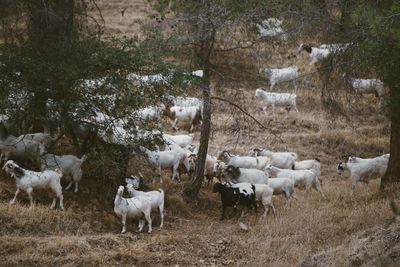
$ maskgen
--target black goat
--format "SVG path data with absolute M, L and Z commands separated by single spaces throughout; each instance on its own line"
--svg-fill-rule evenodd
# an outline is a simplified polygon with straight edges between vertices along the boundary
M 236 206 L 241 205 L 249 207 L 251 210 L 251 206 L 255 207 L 254 208 L 257 214 L 257 209 L 255 195 L 255 189 L 254 185 L 251 185 L 252 192 L 248 192 L 242 189 L 243 193 L 239 188 L 235 188 L 221 184 L 222 183 L 215 183 L 213 189 L 214 193 L 218 192 L 221 194 L 222 210 L 221 220 L 223 220 L 225 216 L 225 211 L 226 207 L 234 207 L 236 210 Z

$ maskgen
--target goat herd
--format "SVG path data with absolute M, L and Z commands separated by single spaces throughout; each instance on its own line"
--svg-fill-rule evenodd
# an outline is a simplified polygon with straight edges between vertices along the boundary
M 205 166 L 204 177 L 210 183 L 215 177 L 219 181 L 213 184 L 213 192 L 220 192 L 222 204 L 222 220 L 225 216 L 225 208 L 243 205 L 257 210 L 257 202 L 262 203 L 265 217 L 271 209 L 275 215 L 275 208 L 273 204 L 273 195 L 283 195 L 289 203 L 295 198 L 294 188 L 314 189 L 324 197 L 321 187 L 321 165 L 318 159 L 299 160 L 295 152 L 276 152 L 266 149 L 255 148 L 246 155 L 233 155 L 227 151 L 222 151 L 215 156 L 207 155 Z M 73 155 L 57 155 L 46 153 L 46 145 L 55 140 L 47 133 L 37 133 L 14 136 L 8 133 L 5 124 L 0 122 L 0 142 L 1 162 L 5 162 L 3 170 L 15 179 L 17 190 L 10 204 L 14 204 L 21 189 L 28 194 L 31 206 L 33 205 L 32 194 L 34 188 L 50 188 L 54 198 L 50 208 L 55 208 L 58 197 L 61 209 L 64 209 L 61 181 L 62 176 L 69 181 L 66 191 L 75 183 L 74 192 L 78 192 L 78 185 L 82 177 L 82 165 L 87 157 L 79 158 Z M 148 232 L 152 232 L 152 223 L 151 212 L 158 209 L 161 219 L 160 229 L 164 223 L 164 191 L 160 189 L 147 192 L 139 191 L 139 179 L 134 176 L 126 179 L 127 185 L 118 188 L 114 203 L 114 212 L 122 218 L 122 233 L 126 232 L 126 218 L 139 218 L 139 231 L 143 230 L 146 221 L 148 225 Z M 172 179 L 179 181 L 182 167 L 187 173 L 193 171 L 197 158 L 197 149 L 193 142 L 193 134 L 173 135 L 162 133 L 166 150 L 150 150 L 140 145 L 139 149 L 152 166 L 156 168 L 162 184 L 162 169 L 172 169 Z M 140 118 L 161 120 L 161 115 L 165 115 L 172 120 L 172 128 L 178 131 L 178 123 L 185 120 L 190 122 L 190 133 L 202 121 L 202 100 L 191 97 L 170 97 L 174 106 L 152 106 L 136 111 L 135 115 Z M 267 92 L 259 87 L 254 94 L 265 102 L 264 113 L 271 104 L 275 117 L 275 106 L 283 106 L 298 112 L 296 105 L 296 80 L 299 76 L 297 66 L 279 69 L 264 68 L 259 71 L 265 73 L 270 83 L 270 91 L 277 83 L 293 81 L 294 94 Z M 375 158 L 364 159 L 352 156 L 345 162 L 341 162 L 337 167 L 338 174 L 349 169 L 352 182 L 352 193 L 357 182 L 363 182 L 368 190 L 368 180 L 380 177 L 385 173 L 388 163 L 389 153 Z M 301 44 L 299 51 L 305 50 L 310 54 L 311 65 L 333 53 L 346 49 L 349 44 L 333 44 L 316 47 Z M 376 79 L 352 79 L 352 87 L 360 93 L 373 93 L 381 97 L 383 93 L 383 83 Z M 127 133 L 122 124 L 114 126 L 111 139 L 109 135 L 103 137 L 106 141 L 124 144 Z M 127 78 L 144 83 L 160 82 L 164 80 L 163 75 L 144 75 L 132 74 Z M 41 172 L 23 169 L 16 162 L 35 161 L 40 154 Z M 99 122 L 108 117 L 97 111 L 94 121 Z M 191 73 L 202 78 L 203 72 L 199 70 Z M 126 187 L 129 197 L 123 196 Z
M 257 208 L 257 202 L 261 203 L 264 209 L 264 217 L 271 211 L 275 214 L 275 208 L 273 204 L 273 195 L 283 195 L 289 203 L 295 198 L 294 193 L 294 188 L 314 189 L 325 197 L 321 189 L 321 165 L 318 159 L 305 160 L 299 161 L 296 152 L 274 152 L 267 149 L 254 148 L 247 156 L 233 155 L 227 151 L 220 152 L 217 156 L 207 155 L 204 174 L 205 179 L 209 182 L 215 178 L 219 180 L 213 184 L 213 192 L 221 193 L 222 209 L 221 219 L 224 219 L 226 207 L 236 207 L 240 205 Z M 64 155 L 60 156 L 46 153 L 46 146 L 52 139 L 49 134 L 41 133 L 27 134 L 16 137 L 7 133 L 5 126 L 1 123 L 0 140 L 1 160 L 6 161 L 3 167 L 6 173 L 15 178 L 17 188 L 15 195 L 9 204 L 14 204 L 21 189 L 28 194 L 31 207 L 33 203 L 32 194 L 34 188 L 49 188 L 52 192 L 54 198 L 50 208 L 55 208 L 57 197 L 60 202 L 60 210 L 64 208 L 61 178 L 65 177 L 69 182 L 67 190 L 75 183 L 75 192 L 78 192 L 78 184 L 82 177 L 81 165 L 86 159 L 85 155 L 80 159 L 72 155 Z M 160 189 L 148 192 L 138 191 L 140 180 L 135 176 L 126 179 L 126 187 L 129 197 L 123 197 L 125 186 L 119 186 L 114 203 L 114 212 L 122 218 L 122 234 L 126 231 L 126 218 L 139 218 L 139 232 L 143 229 L 146 221 L 148 225 L 148 231 L 152 232 L 152 223 L 151 212 L 158 210 L 161 220 L 160 229 L 164 223 L 164 191 Z M 197 150 L 193 142 L 193 134 L 172 135 L 162 134 L 167 148 L 163 151 L 153 151 L 143 147 L 139 148 L 147 158 L 151 165 L 157 168 L 160 179 L 162 183 L 162 169 L 172 169 L 172 179 L 180 181 L 180 165 L 188 172 L 193 171 L 197 157 Z M 357 182 L 363 182 L 368 190 L 368 184 L 369 180 L 380 177 L 385 173 L 388 163 L 389 153 L 375 158 L 365 159 L 352 156 L 345 162 L 341 162 L 337 167 L 338 174 L 349 169 L 352 182 L 352 193 Z M 38 172 L 24 169 L 13 160 L 32 159 L 41 152 L 41 165 L 42 171 Z
M 281 106 L 286 107 L 289 112 L 292 108 L 298 112 L 296 102 L 297 95 L 296 93 L 297 89 L 296 80 L 299 79 L 299 72 L 297 66 L 289 66 L 291 67 L 279 68 L 261 68 L 259 72 L 265 75 L 270 84 L 270 93 L 260 88 L 256 90 L 256 97 L 262 98 L 265 104 L 263 110 L 266 115 L 267 113 L 267 109 L 269 105 L 273 107 L 273 116 L 275 116 L 275 106 Z M 309 45 L 301 44 L 298 50 L 300 52 L 304 50 L 309 53 L 311 62 L 309 63 L 312 65 L 326 58 L 330 55 L 335 53 L 339 53 L 345 50 L 350 44 L 324 44 L 319 47 L 313 47 Z M 372 94 L 379 98 L 381 102 L 385 92 L 385 91 L 383 82 L 378 79 L 359 79 L 351 78 L 350 83 L 352 88 L 356 93 L 363 94 Z M 283 93 L 271 92 L 275 85 L 284 82 L 289 82 L 293 83 L 294 93 Z

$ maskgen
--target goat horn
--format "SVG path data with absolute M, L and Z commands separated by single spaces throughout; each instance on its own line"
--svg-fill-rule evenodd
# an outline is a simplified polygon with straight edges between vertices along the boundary
M 227 151 L 225 150 L 221 153 L 225 154 L 226 152 L 231 158 L 231 154 Z

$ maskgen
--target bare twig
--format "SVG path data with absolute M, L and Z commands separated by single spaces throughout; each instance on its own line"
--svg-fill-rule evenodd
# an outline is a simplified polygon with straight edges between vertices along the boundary
M 259 127 L 268 131 L 276 138 L 281 142 L 284 143 L 283 139 L 281 137 L 278 132 L 275 131 L 270 128 L 268 128 L 265 126 L 253 116 L 250 114 L 237 104 L 226 99 L 216 96 L 212 96 L 211 99 L 217 100 L 228 103 L 229 104 L 240 110 L 242 113 L 249 117 L 255 122 L 259 125 Z
M 253 47 L 254 45 L 258 43 L 258 41 L 253 41 L 255 42 L 251 42 L 249 45 L 237 46 L 236 46 L 224 49 L 214 49 L 214 51 L 219 52 L 229 52 L 241 49 L 245 49 Z

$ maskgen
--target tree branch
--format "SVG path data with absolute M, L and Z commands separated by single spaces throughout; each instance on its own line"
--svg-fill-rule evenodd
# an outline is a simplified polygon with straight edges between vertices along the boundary
M 268 131 L 276 138 L 281 142 L 284 143 L 284 142 L 279 133 L 263 125 L 263 124 L 237 104 L 230 101 L 226 99 L 220 97 L 214 96 L 212 96 L 211 99 L 217 100 L 228 103 L 238 109 L 247 116 L 251 118 L 254 122 L 259 125 L 259 127 Z
M 241 49 L 246 49 L 252 47 L 257 43 L 259 42 L 255 41 L 253 43 L 252 41 L 249 45 L 237 46 L 224 49 L 216 49 L 213 51 L 220 52 L 228 52 Z

